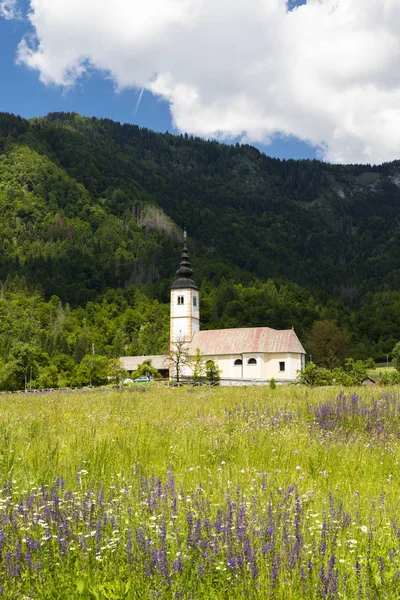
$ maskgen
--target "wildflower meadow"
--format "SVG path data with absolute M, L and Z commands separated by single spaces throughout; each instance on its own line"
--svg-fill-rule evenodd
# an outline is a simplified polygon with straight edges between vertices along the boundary
M 333 387 L 320 389 L 290 386 L 275 388 L 146 388 L 37 395 L 5 395 L 0 397 L 0 597 L 34 599 L 137 599 L 350 598 L 400 598 L 400 394 L 398 388 L 341 390 Z

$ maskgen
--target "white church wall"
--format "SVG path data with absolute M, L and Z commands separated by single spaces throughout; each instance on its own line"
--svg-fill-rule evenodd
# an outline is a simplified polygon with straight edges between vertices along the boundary
M 276 380 L 295 380 L 297 376 L 297 371 L 301 369 L 302 362 L 301 361 L 301 354 L 285 353 L 268 354 L 268 359 L 266 371 L 267 380 L 273 378 Z M 280 367 L 280 363 L 284 363 L 284 370 L 282 371 Z
M 189 340 L 189 324 L 187 318 L 175 318 L 172 323 L 171 332 L 173 340 L 178 341 Z
M 193 319 L 196 319 L 199 323 L 200 315 L 200 308 L 199 301 L 200 303 L 199 293 L 197 290 L 191 289 L 190 292 L 190 299 L 192 314 Z
M 264 359 L 263 354 L 259 353 L 246 353 L 242 355 L 243 365 L 243 379 L 259 379 L 265 377 L 264 370 Z
M 171 317 L 186 317 L 188 313 L 188 309 L 190 296 L 190 290 L 186 289 L 177 289 L 171 291 Z M 178 302 L 179 297 L 183 299 L 183 302 Z
M 190 288 L 188 289 L 177 289 L 171 290 L 170 318 L 171 324 L 170 330 L 171 340 L 180 340 L 184 339 L 190 341 L 195 333 L 199 330 L 199 291 Z
M 294 381 L 297 376 L 297 371 L 301 369 L 302 361 L 302 355 L 289 353 L 248 353 L 244 354 L 211 356 L 204 356 L 204 364 L 209 360 L 213 360 L 221 370 L 221 380 L 226 380 L 240 384 L 241 379 L 246 384 L 250 384 L 259 382 L 268 383 L 272 377 L 277 381 Z M 285 371 L 280 371 L 280 362 L 285 362 Z M 251 365 L 247 364 L 250 358 L 256 360 L 256 364 Z M 235 360 L 242 360 L 242 365 L 235 365 Z

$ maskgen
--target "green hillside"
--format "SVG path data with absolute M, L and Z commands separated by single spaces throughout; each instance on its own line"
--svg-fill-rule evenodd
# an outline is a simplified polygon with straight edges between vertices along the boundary
M 34 296 L 38 299 L 32 314 L 37 325 L 35 332 L 9 335 L 9 329 L 2 324 L 0 352 L 4 361 L 9 360 L 15 342 L 33 343 L 50 357 L 76 354 L 76 342 L 63 331 L 68 318 L 58 328 L 70 341 L 45 343 L 50 308 L 43 308 L 44 322 L 34 312 L 56 295 L 55 303 L 75 319 L 72 329 L 88 341 L 79 354 L 86 355 L 95 339 L 101 353 L 158 352 L 168 337 L 168 288 L 179 258 L 182 228 L 189 230 L 191 258 L 202 293 L 202 327 L 265 325 L 279 328 L 293 326 L 304 337 L 316 320 L 332 319 L 351 330 L 353 357 L 383 357 L 400 337 L 400 162 L 371 167 L 367 165 L 335 166 L 316 161 L 283 161 L 267 157 L 251 146 L 230 146 L 211 141 L 159 133 L 106 120 L 88 119 L 75 114 L 58 113 L 30 121 L 0 113 L 0 279 L 3 283 L 0 308 L 10 321 L 9 305 L 23 297 L 22 304 Z M 126 310 L 134 310 L 155 301 L 163 312 L 162 324 L 151 316 L 128 326 L 112 320 L 122 319 Z M 112 306 L 103 328 L 92 323 L 87 303 L 97 307 Z M 137 342 L 141 327 L 153 326 L 153 335 L 141 334 L 142 342 Z

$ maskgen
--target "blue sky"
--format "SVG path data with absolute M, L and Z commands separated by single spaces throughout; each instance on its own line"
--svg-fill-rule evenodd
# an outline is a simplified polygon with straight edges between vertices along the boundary
M 126 123 L 132 123 L 161 132 L 169 131 L 173 133 L 180 133 L 174 128 L 168 103 L 158 98 L 148 91 L 144 91 L 142 99 L 136 113 L 135 108 L 140 90 L 129 88 L 117 93 L 113 82 L 96 70 L 79 81 L 74 87 L 66 88 L 52 84 L 46 85 L 40 81 L 39 72 L 16 62 L 16 52 L 21 39 L 30 31 L 29 24 L 26 18 L 27 2 L 20 4 L 22 18 L 15 20 L 0 18 L 0 78 L 1 84 L 0 111 L 10 112 L 27 118 L 45 115 L 50 112 L 61 111 L 72 111 L 87 116 L 104 117 Z M 292 136 L 284 137 L 276 135 L 270 145 L 254 144 L 268 155 L 281 158 L 316 158 L 316 149 Z M 298 0 L 297 4 L 303 4 L 304 0 Z M 297 2 L 291 2 L 294 7 Z
M 379 163 L 400 159 L 400 0 L 277 0 L 71 0 L 0 0 L 0 109 L 27 117 L 42 116 L 53 111 L 73 111 L 88 116 L 105 117 L 125 123 L 133 123 L 159 131 L 184 132 L 208 139 L 253 143 L 269 155 L 282 158 L 321 158 L 332 163 Z M 137 112 L 135 106 L 143 88 L 144 92 Z

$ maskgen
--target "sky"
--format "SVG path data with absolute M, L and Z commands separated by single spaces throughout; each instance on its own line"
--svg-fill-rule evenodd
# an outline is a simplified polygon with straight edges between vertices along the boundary
M 12 112 L 28 118 L 56 111 L 73 111 L 88 116 L 105 117 L 125 123 L 133 123 L 159 131 L 184 132 L 208 139 L 253 144 L 269 155 L 281 158 L 317 158 L 334 163 L 379 163 L 400 158 L 400 0 L 144 0 L 0 0 L 0 111 Z

